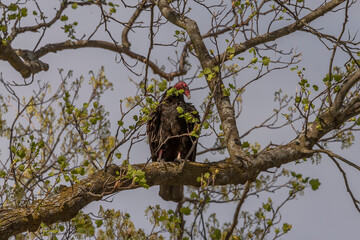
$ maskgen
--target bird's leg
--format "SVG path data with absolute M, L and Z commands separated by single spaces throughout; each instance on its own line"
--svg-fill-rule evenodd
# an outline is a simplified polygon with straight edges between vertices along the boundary
M 160 148 L 158 157 L 157 161 L 163 163 L 164 161 L 162 158 L 163 153 L 163 149 L 161 149 Z
M 163 151 L 161 148 L 159 151 L 159 156 L 157 160 L 160 162 L 162 159 L 161 159 L 163 152 Z
M 175 160 L 175 162 L 177 162 L 181 164 L 184 162 L 184 161 L 185 160 L 181 159 L 181 155 L 179 151 L 177 157 Z

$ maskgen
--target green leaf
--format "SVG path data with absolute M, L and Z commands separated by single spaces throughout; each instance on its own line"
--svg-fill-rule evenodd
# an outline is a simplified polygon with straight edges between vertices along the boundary
M 83 103 L 83 108 L 85 108 L 85 109 L 89 107 L 89 104 L 87 103 Z
M 1 25 L 0 27 L 0 31 L 5 32 L 7 31 L 7 26 L 5 25 Z
M 17 168 L 21 171 L 24 171 L 25 170 L 25 166 L 26 165 L 22 164 Z
M 181 213 L 185 215 L 190 215 L 191 211 L 192 210 L 188 207 L 182 207 L 180 210 Z
M 245 148 L 249 148 L 250 146 L 249 142 L 246 141 L 242 143 L 242 147 Z
M 0 178 L 4 178 L 5 177 L 7 173 L 5 171 L 1 170 L 0 171 Z
M 16 152 L 16 155 L 20 157 L 22 159 L 26 156 L 26 152 L 25 149 L 20 149 L 20 150 Z
M 95 125 L 97 122 L 97 118 L 90 118 L 89 120 L 92 125 Z
M 283 232 L 286 233 L 291 230 L 292 226 L 291 224 L 285 223 L 284 223 L 282 227 Z
M 9 15 L 8 16 L 9 20 L 13 20 L 16 19 L 17 15 L 15 14 L 11 14 Z
M 335 75 L 333 76 L 335 81 L 339 82 L 341 80 L 342 76 L 340 75 Z
M 198 199 L 200 197 L 196 194 L 198 193 L 192 192 L 190 196 L 190 198 L 194 199 Z
M 217 228 L 216 228 L 211 235 L 210 235 L 212 239 L 220 240 L 221 238 L 221 230 Z
M 303 104 L 308 104 L 309 102 L 310 101 L 306 98 L 305 97 L 302 101 Z
M 11 151 L 12 153 L 16 153 L 16 147 L 15 146 L 11 146 Z
M 319 179 L 311 179 L 309 182 L 309 183 L 311 186 L 312 190 L 317 191 L 315 190 L 319 190 L 318 189 L 321 184 L 319 181 Z
M 98 228 L 102 226 L 103 224 L 103 220 L 99 219 L 100 220 L 95 220 L 96 227 L 98 227 Z
M 263 56 L 262 62 L 263 60 L 263 65 L 266 66 L 268 66 L 271 60 L 270 59 L 270 58 L 265 56 L 264 58 Z
M 235 49 L 232 47 L 228 47 L 227 50 L 228 53 L 233 54 L 235 53 Z
M 68 19 L 69 18 L 65 15 L 62 15 L 60 18 L 61 21 L 67 21 Z
M 263 208 L 267 211 L 270 212 L 271 210 L 271 204 L 269 203 L 265 204 L 263 204 Z
M 167 87 L 167 83 L 165 79 L 164 81 L 160 82 L 159 85 L 159 89 L 161 92 L 165 91 Z
M 64 179 L 67 183 L 68 182 L 71 180 L 69 176 L 68 175 L 64 175 Z
M 65 229 L 66 228 L 62 225 L 61 226 L 60 224 L 59 229 L 62 233 Z
M 115 154 L 118 159 L 119 159 L 123 156 L 122 155 L 121 153 L 117 153 Z
M 73 3 L 71 7 L 73 8 L 71 9 L 76 9 L 78 7 L 78 3 Z
M 25 8 L 21 8 L 20 13 L 21 17 L 26 17 L 27 15 L 27 10 L 29 9 Z
M 184 112 L 183 108 L 179 106 L 179 107 L 176 108 L 178 113 L 181 114 Z
M 211 69 L 209 68 L 205 68 L 203 71 L 204 75 L 205 73 L 206 75 L 211 73 Z
M 318 91 L 318 89 L 319 89 L 317 85 L 313 85 L 313 89 L 316 91 Z
M 17 5 L 12 3 L 12 4 L 9 5 L 8 10 L 11 11 L 16 11 L 18 7 Z

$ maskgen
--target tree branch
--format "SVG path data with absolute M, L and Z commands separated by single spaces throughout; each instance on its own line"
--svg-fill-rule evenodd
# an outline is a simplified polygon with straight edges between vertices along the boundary
M 59 51 L 73 49 L 88 48 L 86 47 L 93 48 L 100 48 L 112 51 L 117 53 L 121 53 L 125 54 L 131 58 L 135 59 L 144 63 L 146 63 L 147 59 L 146 57 L 136 53 L 125 47 L 108 42 L 99 40 L 81 40 L 77 41 L 68 41 L 59 43 L 49 44 L 42 47 L 33 53 L 37 58 L 44 56 L 49 53 L 55 53 Z M 149 61 L 148 63 L 150 68 L 152 69 L 154 73 L 166 79 L 171 80 L 175 77 L 183 75 L 187 72 L 183 67 L 177 71 L 167 73 L 162 70 L 158 67 L 156 63 Z M 27 50 L 17 50 L 23 52 L 30 52 Z
M 244 43 L 236 44 L 232 47 L 235 49 L 235 53 L 233 53 L 235 56 L 251 48 L 264 43 L 269 42 L 290 34 L 298 30 L 300 30 L 304 27 L 309 23 L 330 11 L 345 1 L 346 0 L 333 0 L 319 7 L 298 21 L 285 27 L 279 29 L 272 32 L 263 34 L 259 36 L 252 38 Z M 213 61 L 220 63 L 224 59 L 228 59 L 231 54 L 227 52 L 224 53 L 215 57 L 214 57 Z
M 340 123 L 338 115 L 335 119 L 332 115 L 330 109 L 318 118 L 322 118 L 321 128 L 318 128 L 319 122 L 316 121 L 308 124 L 307 137 L 302 133 L 294 140 L 285 145 L 264 151 L 257 156 L 253 157 L 249 156 L 245 160 L 250 162 L 247 169 L 240 161 L 236 162 L 227 160 L 210 163 L 202 163 L 188 162 L 183 169 L 176 163 L 164 163 L 154 162 L 146 164 L 131 165 L 133 169 L 142 169 L 145 173 L 148 186 L 160 185 L 165 183 L 169 185 L 186 185 L 199 187 L 198 177 L 206 173 L 211 173 L 215 174 L 214 185 L 243 184 L 256 178 L 259 173 L 274 167 L 279 167 L 283 164 L 312 156 L 315 152 L 310 150 L 315 143 L 328 132 L 338 127 Z M 6 239 L 9 237 L 25 231 L 34 231 L 39 227 L 41 223 L 50 224 L 60 221 L 67 221 L 74 217 L 78 211 L 90 203 L 99 200 L 104 196 L 125 190 L 141 187 L 125 177 L 118 179 L 116 175 L 126 176 L 127 170 L 127 166 L 121 167 L 112 164 L 106 173 L 104 170 L 99 171 L 87 178 L 75 184 L 71 187 L 66 187 L 59 193 L 46 199 L 35 202 L 31 205 L 23 208 L 9 209 L 4 208 L 0 210 L 0 239 Z M 343 122 L 347 120 L 344 115 L 340 120 Z
M 245 187 L 242 193 L 241 197 L 235 210 L 235 213 L 233 217 L 233 222 L 230 228 L 225 237 L 225 240 L 229 240 L 233 233 L 236 226 L 238 222 L 238 218 L 240 210 L 246 198 L 250 188 L 250 181 L 247 181 L 245 185 Z
M 44 70 L 46 71 L 49 69 L 49 65 L 38 60 L 39 59 L 33 58 L 33 54 L 26 54 L 22 52 L 17 51 L 12 48 L 10 43 L 8 43 L 8 44 L 0 46 L 0 59 L 9 62 L 9 64 L 25 78 L 29 78 L 31 74 L 34 74 Z M 29 50 L 28 53 L 32 53 Z
M 218 75 L 215 78 L 207 82 L 211 91 L 214 92 L 215 103 L 220 117 L 225 138 L 226 145 L 232 161 L 237 161 L 245 158 L 250 159 L 250 157 L 246 155 L 245 151 L 239 146 L 240 144 L 238 129 L 235 119 L 235 112 L 228 96 L 224 96 L 222 89 L 223 84 L 222 80 Z M 172 23 L 186 30 L 190 38 L 193 47 L 197 55 L 197 57 L 203 69 L 209 68 L 211 70 L 217 65 L 212 61 L 199 30 L 197 23 L 193 20 L 174 11 L 166 0 L 160 0 L 156 3 L 164 17 Z
M 334 109 L 334 113 L 335 115 L 339 114 L 340 109 L 343 107 L 343 101 L 350 90 L 356 83 L 360 81 L 360 71 L 358 70 L 346 81 L 344 83 L 340 88 L 340 89 L 335 98 L 334 103 L 335 104 Z M 351 107 L 354 104 L 350 104 Z M 356 99 L 355 102 L 359 100 L 357 99 Z
M 125 190 L 134 189 L 140 186 L 132 182 L 132 179 L 123 178 L 123 180 L 117 180 L 116 175 L 120 172 L 122 176 L 126 176 L 127 167 L 120 167 L 113 165 L 109 167 L 108 172 L 102 170 L 75 184 L 71 187 L 66 187 L 62 189 L 60 193 L 43 200 L 37 201 L 27 207 L 13 209 L 7 208 L 0 209 L 0 239 L 6 239 L 12 236 L 25 231 L 36 231 L 41 223 L 50 224 L 60 221 L 67 221 L 76 216 L 79 211 L 91 202 L 99 200 L 104 196 Z M 214 185 L 239 184 L 244 184 L 247 180 L 255 178 L 257 175 L 250 175 L 248 171 L 243 168 L 241 164 L 232 164 L 224 161 L 204 164 L 202 163 L 188 162 L 182 171 L 178 164 L 174 163 L 164 163 L 154 162 L 147 164 L 140 164 L 132 165 L 132 169 L 142 169 L 145 173 L 148 186 L 160 185 L 165 183 L 173 185 L 187 185 L 199 187 L 200 183 L 197 181 L 197 177 L 210 172 L 216 174 Z M 304 157 L 304 154 L 299 154 L 299 157 Z M 271 166 L 266 163 L 266 167 Z

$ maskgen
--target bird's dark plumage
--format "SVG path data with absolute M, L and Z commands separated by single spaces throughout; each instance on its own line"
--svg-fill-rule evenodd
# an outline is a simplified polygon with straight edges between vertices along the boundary
M 191 136 L 192 132 L 197 130 L 196 128 L 199 121 L 199 115 L 194 106 L 192 104 L 184 102 L 184 95 L 190 98 L 190 92 L 186 83 L 182 82 L 179 82 L 173 87 L 178 90 L 183 89 L 183 94 L 175 94 L 169 95 L 170 89 L 163 95 L 159 104 L 155 110 L 150 114 L 147 126 L 147 131 L 152 159 L 154 161 L 162 160 L 163 161 L 174 161 L 178 158 L 185 159 L 196 140 L 196 136 Z M 183 186 L 181 185 L 172 186 L 168 185 L 161 185 L 159 194 L 164 200 L 179 201 L 183 198 Z M 193 150 L 188 158 L 191 161 L 195 161 L 196 155 L 196 142 Z

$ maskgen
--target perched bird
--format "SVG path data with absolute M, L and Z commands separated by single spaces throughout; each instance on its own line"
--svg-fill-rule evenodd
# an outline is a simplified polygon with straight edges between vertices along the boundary
M 154 161 L 164 161 L 168 162 L 179 161 L 183 161 L 188 155 L 188 160 L 195 161 L 196 156 L 197 130 L 200 117 L 197 111 L 193 105 L 184 101 L 184 94 L 189 100 L 191 97 L 189 88 L 186 83 L 181 81 L 175 84 L 173 88 L 169 88 L 163 95 L 156 109 L 150 114 L 147 126 L 147 131 L 152 159 Z M 183 185 L 178 185 L 174 186 L 161 184 L 159 194 L 164 200 L 171 201 L 180 201 L 183 197 Z M 192 150 L 189 157 L 188 154 L 192 148 Z

